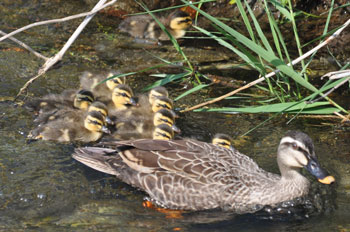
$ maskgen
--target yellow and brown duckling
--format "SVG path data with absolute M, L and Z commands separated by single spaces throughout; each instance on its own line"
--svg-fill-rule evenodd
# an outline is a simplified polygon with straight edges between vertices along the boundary
M 125 110 L 131 108 L 129 107 L 134 106 L 137 104 L 133 96 L 134 96 L 132 89 L 127 85 L 125 84 L 120 84 L 113 89 L 111 96 L 111 101 L 108 102 L 108 108 L 109 112 Z
M 146 139 L 107 142 L 100 144 L 96 147 L 81 147 L 76 149 L 73 158 L 92 168 L 102 172 L 114 175 L 122 181 L 146 192 L 154 202 L 165 208 L 181 210 L 193 210 L 221 209 L 238 213 L 251 213 L 259 210 L 266 205 L 275 206 L 282 202 L 307 195 L 311 186 L 310 181 L 298 171 L 303 168 L 313 175 L 323 184 L 330 184 L 335 181 L 334 177 L 330 176 L 321 166 L 316 157 L 313 143 L 310 137 L 304 133 L 297 131 L 289 131 L 280 141 L 277 152 L 277 161 L 281 175 L 268 172 L 259 167 L 254 160 L 236 150 L 226 149 L 218 149 L 217 145 L 190 139 L 170 141 Z
M 132 16 L 127 18 L 120 23 L 119 28 L 120 31 L 129 33 L 132 36 L 137 38 L 157 40 L 169 40 L 168 35 L 161 29 L 156 21 L 149 15 L 142 15 L 140 16 Z M 176 10 L 168 15 L 167 17 L 162 17 L 158 19 L 165 27 L 170 34 L 176 39 L 181 38 L 185 35 L 186 31 L 192 24 L 192 20 L 190 16 L 185 12 L 180 10 Z
M 174 114 L 170 111 L 166 109 L 160 109 L 159 111 L 155 112 L 153 118 L 141 117 L 137 115 L 131 115 L 128 117 L 121 117 L 117 118 L 115 125 L 115 131 L 112 136 L 117 139 L 122 140 L 129 139 L 148 138 L 152 138 L 154 131 L 155 127 L 159 125 L 164 124 L 168 125 L 172 130 L 178 133 L 181 131 L 175 124 L 175 119 Z
M 110 99 L 111 94 L 115 87 L 121 84 L 125 84 L 125 77 L 110 78 L 113 76 L 120 74 L 120 73 L 116 71 L 112 71 L 107 73 L 106 72 L 95 75 L 95 74 L 85 71 L 80 77 L 80 82 L 81 88 L 88 90 L 89 90 L 94 94 L 95 98 L 101 101 L 103 101 L 107 99 Z
M 225 148 L 234 150 L 234 147 L 232 145 L 232 138 L 229 136 L 225 134 L 220 133 L 216 133 L 218 134 L 215 134 L 212 140 L 212 144 L 223 147 Z
M 149 94 L 143 94 L 139 96 L 138 97 L 138 103 L 140 106 L 141 107 L 147 108 L 148 107 L 150 108 L 157 97 L 163 97 L 161 96 L 168 97 L 169 97 L 169 94 L 166 88 L 162 86 L 158 86 L 153 88 L 147 93 Z
M 48 113 L 52 113 L 60 109 L 67 108 L 81 109 L 86 110 L 89 106 L 94 100 L 94 97 L 91 91 L 85 90 L 78 90 L 80 91 L 72 90 L 66 90 L 59 94 L 50 94 L 43 97 L 34 99 L 28 102 L 24 105 L 28 110 L 33 111 L 37 114 Z
M 62 117 L 66 115 L 72 115 L 77 114 L 80 118 L 80 114 L 82 114 L 88 110 L 93 103 L 94 98 L 91 92 L 86 90 L 80 90 L 75 96 L 73 100 L 73 106 L 71 101 L 63 102 L 65 104 L 50 104 L 50 108 L 53 110 L 47 110 L 50 109 L 46 107 L 40 110 L 38 115 L 34 120 L 35 123 L 40 125 L 41 124 L 47 123 L 49 121 L 55 120 L 60 117 Z M 49 102 L 51 101 L 42 100 L 42 103 L 45 103 L 45 105 L 45 106 L 49 106 L 46 103 L 51 103 Z M 101 106 L 99 107 L 106 108 L 106 106 L 105 106 Z M 95 103 L 95 105 L 97 104 L 99 103 Z
M 102 137 L 103 133 L 109 134 L 110 132 L 106 125 L 105 119 L 104 115 L 97 111 L 91 111 L 86 114 L 83 123 L 79 122 L 71 121 L 64 118 L 59 118 L 53 121 L 51 121 L 32 130 L 28 136 L 29 139 L 34 139 L 51 140 L 61 142 L 71 142 L 75 141 L 84 142 L 93 142 L 98 140 Z
M 171 127 L 167 124 L 160 124 L 156 126 L 155 126 L 153 131 L 152 138 L 152 139 L 157 140 L 172 140 L 174 137 L 174 132 L 172 127 Z

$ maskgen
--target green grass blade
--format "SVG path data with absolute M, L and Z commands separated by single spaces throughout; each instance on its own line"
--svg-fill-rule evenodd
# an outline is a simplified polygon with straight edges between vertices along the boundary
M 176 101 L 192 93 L 200 90 L 210 85 L 208 84 L 201 84 L 197 86 L 193 88 L 192 88 L 189 90 L 183 93 L 174 99 L 174 101 Z
M 334 112 L 339 112 L 339 108 L 331 107 L 329 102 L 318 102 L 310 104 L 303 102 L 289 102 L 287 103 L 282 103 L 272 104 L 264 106 L 251 107 L 239 108 L 215 108 L 205 109 L 207 108 L 196 110 L 194 111 L 207 112 L 226 112 L 224 113 L 230 112 L 253 113 L 278 113 L 282 112 L 295 114 L 294 113 L 318 114 L 331 114 Z
M 245 4 L 249 13 L 251 18 L 252 18 L 255 28 L 263 44 L 269 53 L 274 53 L 267 39 L 258 22 L 252 10 L 246 0 L 245 0 Z
M 153 76 L 164 77 L 163 79 L 159 80 L 148 86 L 141 90 L 143 91 L 147 91 L 157 86 L 162 86 L 168 83 L 182 78 L 188 76 L 192 74 L 188 72 L 184 72 L 186 73 L 174 74 L 161 74 L 162 76 L 157 75 L 153 75 Z
M 191 7 L 200 12 L 204 16 L 223 29 L 230 34 L 241 43 L 256 53 L 261 56 L 268 62 L 275 66 L 278 69 L 284 73 L 289 76 L 295 81 L 306 88 L 314 92 L 318 90 L 307 81 L 303 78 L 302 78 L 300 74 L 295 71 L 289 66 L 288 66 L 280 59 L 273 54 L 274 53 L 269 52 L 246 37 L 214 17 L 201 10 L 196 7 L 191 5 Z M 188 3 L 187 1 L 183 0 L 181 1 Z

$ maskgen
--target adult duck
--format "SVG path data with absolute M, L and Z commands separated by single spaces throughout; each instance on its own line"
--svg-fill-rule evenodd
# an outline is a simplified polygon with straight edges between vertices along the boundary
M 238 151 L 207 143 L 194 140 L 156 140 L 146 139 L 123 141 L 104 142 L 103 147 L 82 147 L 76 149 L 73 158 L 92 168 L 115 176 L 124 182 L 141 189 L 148 193 L 153 201 L 163 207 L 184 210 L 201 210 L 217 208 L 234 211 L 238 213 L 253 212 L 263 205 L 272 205 L 305 195 L 309 192 L 310 181 L 298 172 L 303 167 L 318 179 L 321 183 L 329 184 L 335 181 L 334 177 L 328 175 L 320 166 L 315 154 L 313 142 L 309 136 L 299 131 L 290 131 L 281 139 L 277 153 L 277 161 L 281 175 L 270 173 L 260 168 L 252 159 Z

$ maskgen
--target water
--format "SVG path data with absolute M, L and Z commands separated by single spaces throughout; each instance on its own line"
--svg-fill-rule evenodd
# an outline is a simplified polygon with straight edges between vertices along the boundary
M 13 49 L 14 45 L 2 42 L 0 46 L 0 179 L 0 230 L 53 230 L 84 231 L 88 230 L 119 231 L 254 231 L 258 230 L 271 231 L 321 231 L 350 230 L 349 216 L 350 210 L 349 192 L 350 188 L 349 170 L 350 131 L 348 127 L 337 125 L 326 120 L 302 118 L 297 119 L 288 124 L 289 117 L 278 117 L 244 137 L 240 136 L 267 118 L 269 115 L 230 115 L 210 113 L 191 113 L 181 114 L 176 124 L 182 129 L 184 137 L 190 137 L 209 142 L 212 135 L 218 132 L 226 133 L 235 138 L 235 146 L 242 152 L 250 156 L 265 169 L 277 173 L 276 151 L 279 140 L 286 130 L 299 129 L 309 134 L 313 139 L 320 162 L 336 179 L 336 183 L 331 186 L 325 186 L 317 183 L 312 177 L 308 176 L 313 182 L 313 190 L 311 198 L 318 204 L 308 211 L 308 216 L 303 212 L 292 215 L 270 216 L 266 213 L 235 215 L 217 210 L 184 214 L 182 218 L 175 219 L 155 210 L 144 208 L 142 203 L 146 196 L 143 192 L 135 189 L 119 181 L 114 177 L 97 172 L 73 160 L 70 156 L 76 145 L 42 141 L 28 143 L 25 138 L 33 125 L 33 115 L 22 108 L 20 103 L 14 104 L 6 99 L 11 99 L 28 79 L 36 73 L 42 61 L 27 52 Z M 131 47 L 117 34 L 113 34 L 113 18 L 104 19 L 101 15 L 94 19 L 79 39 L 65 56 L 61 67 L 50 71 L 31 86 L 27 97 L 42 96 L 48 93 L 56 93 L 68 88 L 79 88 L 78 76 L 85 70 L 96 71 L 108 69 L 120 69 L 125 72 L 138 70 L 161 63 L 136 45 Z M 73 5 L 60 1 L 55 2 L 35 1 L 28 5 L 21 1 L 5 1 L 0 11 L 4 16 L 2 20 L 6 30 L 11 31 L 13 26 L 19 27 L 35 20 L 58 17 L 51 11 L 53 3 L 59 10 L 57 14 L 67 15 L 76 13 L 74 8 L 89 9 L 89 5 L 83 5 L 77 2 Z M 48 55 L 58 51 L 78 23 L 73 22 L 65 24 L 40 27 L 15 36 Z M 201 102 L 208 97 L 215 97 L 230 90 L 226 88 L 213 86 L 208 89 L 176 102 L 176 107 L 182 107 Z M 190 57 L 213 61 L 228 58 L 225 52 L 211 52 L 206 57 L 204 52 L 191 46 L 184 48 Z M 143 74 L 129 78 L 129 82 L 136 92 L 156 79 Z M 173 60 L 178 56 L 170 46 L 148 50 L 160 57 Z M 167 85 L 173 98 L 184 91 L 185 83 Z M 20 14 L 14 15 L 15 9 L 22 9 Z M 179 69 L 165 69 L 169 72 Z

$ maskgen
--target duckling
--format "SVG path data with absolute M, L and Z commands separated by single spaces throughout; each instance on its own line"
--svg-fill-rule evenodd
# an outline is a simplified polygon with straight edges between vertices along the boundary
M 156 21 L 149 15 L 142 15 L 140 16 L 132 16 L 127 18 L 120 23 L 119 28 L 120 31 L 129 33 L 132 36 L 137 38 L 157 40 L 169 40 L 168 35 L 161 29 Z M 176 39 L 181 38 L 185 35 L 186 31 L 192 24 L 192 20 L 190 16 L 185 12 L 180 10 L 176 10 L 170 14 L 166 17 L 159 18 L 159 20 L 166 28 L 169 33 Z
M 154 202 L 163 207 L 180 210 L 197 210 L 220 209 L 237 213 L 251 213 L 259 210 L 266 205 L 275 206 L 280 203 L 307 195 L 311 186 L 310 181 L 298 171 L 304 167 L 308 172 L 317 178 L 322 184 L 330 184 L 335 181 L 334 177 L 329 175 L 321 166 L 317 159 L 311 138 L 303 132 L 295 131 L 289 131 L 280 141 L 277 151 L 277 162 L 281 175 L 268 172 L 259 167 L 254 160 L 236 150 L 226 149 L 219 149 L 216 145 L 191 139 L 166 141 L 162 140 L 143 139 L 122 141 L 113 141 L 100 144 L 96 147 L 84 147 L 76 148 L 73 158 L 92 168 L 102 172 L 114 175 L 122 181 L 146 192 Z
M 152 112 L 156 112 L 161 109 L 167 109 L 171 111 L 175 114 L 176 113 L 172 111 L 173 109 L 173 102 L 170 98 L 163 96 L 159 96 L 154 99 L 151 109 L 152 109 Z
M 60 142 L 70 142 L 74 141 L 87 142 L 93 142 L 98 140 L 102 137 L 103 133 L 109 134 L 110 132 L 106 125 L 104 117 L 100 112 L 96 111 L 92 111 L 87 113 L 83 123 L 76 122 L 72 121 L 68 121 L 63 118 L 48 122 L 48 123 L 38 127 L 30 132 L 28 136 L 29 139 L 33 139 L 52 140 Z
M 134 106 L 136 105 L 136 101 L 133 97 L 133 92 L 131 88 L 127 85 L 123 84 L 120 84 L 114 88 L 112 93 L 111 96 L 111 101 L 109 101 L 107 107 L 110 112 L 115 111 L 119 111 L 128 109 L 130 106 Z
M 171 131 L 180 132 L 180 129 L 175 125 L 175 121 L 174 114 L 170 111 L 166 109 L 161 109 L 155 113 L 152 119 L 133 116 L 127 117 L 121 117 L 116 121 L 115 125 L 116 131 L 111 135 L 115 138 L 121 140 L 129 139 L 146 138 L 151 138 L 154 132 L 154 128 L 161 124 L 166 124 L 173 130 Z
M 234 150 L 234 148 L 231 143 L 232 139 L 231 137 L 225 134 L 220 133 L 216 133 L 212 140 L 212 144 L 223 147 L 229 149 Z
M 54 113 L 57 109 L 68 108 L 87 109 L 92 102 L 94 101 L 94 97 L 91 91 L 85 90 L 84 89 L 77 92 L 76 90 L 66 90 L 59 94 L 50 94 L 43 97 L 34 99 L 28 102 L 24 105 L 28 110 L 33 111 L 37 114 L 46 113 Z
M 96 101 L 91 104 L 87 110 L 79 109 L 62 109 L 58 110 L 52 114 L 50 113 L 43 114 L 39 115 L 35 121 L 35 122 L 39 122 L 39 126 L 43 125 L 48 122 L 51 121 L 59 119 L 69 122 L 81 123 L 85 120 L 84 119 L 86 112 L 88 112 L 97 111 L 101 113 L 104 118 L 104 122 L 105 120 L 108 125 L 114 125 L 114 123 L 108 116 L 108 111 L 107 107 L 104 103 L 97 101 Z
M 169 97 L 169 94 L 166 88 L 162 86 L 158 86 L 153 88 L 152 88 L 147 95 L 143 94 L 139 96 L 138 97 L 138 103 L 142 108 L 142 106 L 147 107 L 151 107 L 149 106 L 153 105 L 154 100 L 158 97 L 164 96 L 165 97 Z
M 80 90 L 75 96 L 73 100 L 73 105 L 70 105 L 71 101 L 63 102 L 65 104 L 52 104 L 52 101 L 43 100 L 42 103 L 45 102 L 45 103 L 49 102 L 51 103 L 45 106 L 49 106 L 50 107 L 45 107 L 39 111 L 38 117 L 34 119 L 34 122 L 39 125 L 42 124 L 46 123 L 49 121 L 54 120 L 62 116 L 74 114 L 75 111 L 77 113 L 75 114 L 80 114 L 86 111 L 90 108 L 91 104 L 94 99 L 92 94 L 90 91 L 84 90 Z M 48 109 L 52 107 L 54 106 L 57 107 L 50 110 Z M 107 107 L 106 106 L 102 107 L 103 109 Z
M 152 139 L 157 140 L 172 140 L 174 137 L 174 133 L 173 128 L 166 124 L 160 124 L 156 126 L 155 127 L 153 131 L 152 138 Z
M 125 84 L 125 77 L 121 77 L 109 79 L 107 79 L 111 77 L 120 74 L 120 73 L 116 71 L 112 71 L 107 73 L 103 73 L 96 75 L 86 71 L 80 77 L 80 82 L 81 88 L 86 89 L 92 91 L 94 95 L 98 100 L 102 101 L 108 99 L 110 99 L 111 94 L 114 88 L 120 84 Z

